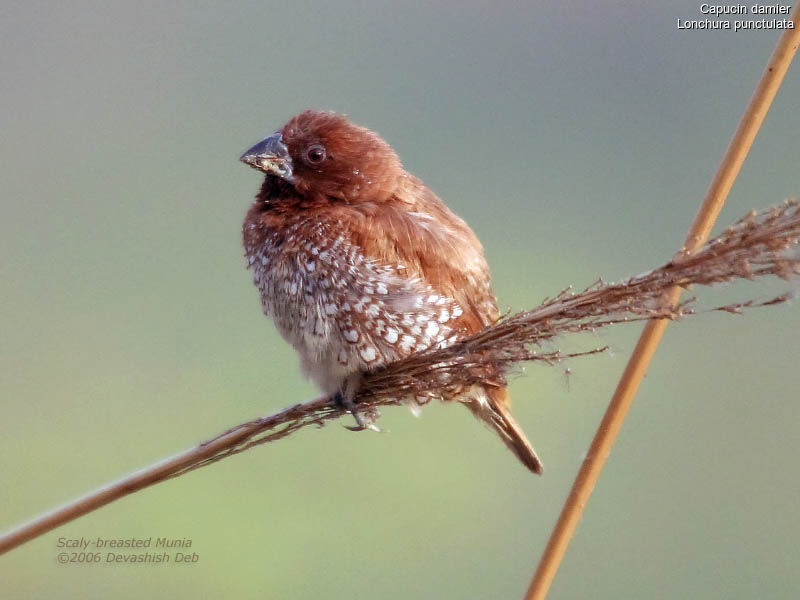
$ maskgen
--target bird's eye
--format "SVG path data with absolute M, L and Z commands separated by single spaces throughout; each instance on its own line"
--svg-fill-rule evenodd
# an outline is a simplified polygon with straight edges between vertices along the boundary
M 307 161 L 311 164 L 316 165 L 322 162 L 326 157 L 326 152 L 325 147 L 320 144 L 312 144 L 306 151 L 305 156 Z

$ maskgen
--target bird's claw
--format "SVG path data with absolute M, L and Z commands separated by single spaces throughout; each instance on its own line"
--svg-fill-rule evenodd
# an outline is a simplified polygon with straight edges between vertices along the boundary
M 379 427 L 375 422 L 370 420 L 368 421 L 364 420 L 358 413 L 354 413 L 353 415 L 358 425 L 352 426 L 343 426 L 347 429 L 351 431 L 356 431 L 371 430 L 378 433 L 385 433 L 388 431 Z
M 369 408 L 363 411 L 359 411 L 354 401 L 341 392 L 337 392 L 333 397 L 334 403 L 353 415 L 353 417 L 356 422 L 356 426 L 344 426 L 347 430 L 355 431 L 371 430 L 380 433 L 386 432 L 375 423 L 380 416 L 376 408 Z

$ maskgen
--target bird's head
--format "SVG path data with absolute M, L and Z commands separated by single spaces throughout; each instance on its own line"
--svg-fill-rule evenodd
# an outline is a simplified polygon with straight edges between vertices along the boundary
M 404 172 L 399 159 L 390 146 L 379 136 L 370 130 L 352 123 L 345 116 L 330 112 L 320 112 L 308 110 L 292 118 L 277 132 L 255 145 L 242 155 L 241 160 L 254 168 L 291 185 L 301 197 L 322 197 L 347 203 L 378 202 L 389 198 L 396 189 Z

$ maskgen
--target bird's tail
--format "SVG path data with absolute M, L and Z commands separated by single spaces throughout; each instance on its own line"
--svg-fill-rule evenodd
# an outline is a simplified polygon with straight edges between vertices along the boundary
M 530 471 L 536 474 L 542 474 L 543 470 L 542 464 L 535 451 L 509 410 L 509 395 L 507 389 L 494 387 L 479 390 L 478 401 L 469 402 L 467 405 L 477 417 L 491 426 L 499 435 L 506 445 Z

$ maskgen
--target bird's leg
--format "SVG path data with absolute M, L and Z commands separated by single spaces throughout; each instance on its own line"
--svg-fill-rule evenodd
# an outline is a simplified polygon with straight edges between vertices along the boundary
M 344 426 L 351 431 L 360 431 L 366 429 L 370 429 L 377 432 L 382 432 L 375 422 L 379 415 L 376 410 L 372 411 L 358 411 L 357 406 L 354 400 L 360 386 L 361 380 L 361 374 L 357 373 L 349 376 L 345 379 L 340 389 L 333 395 L 333 402 L 352 414 L 357 424 L 356 426 Z

